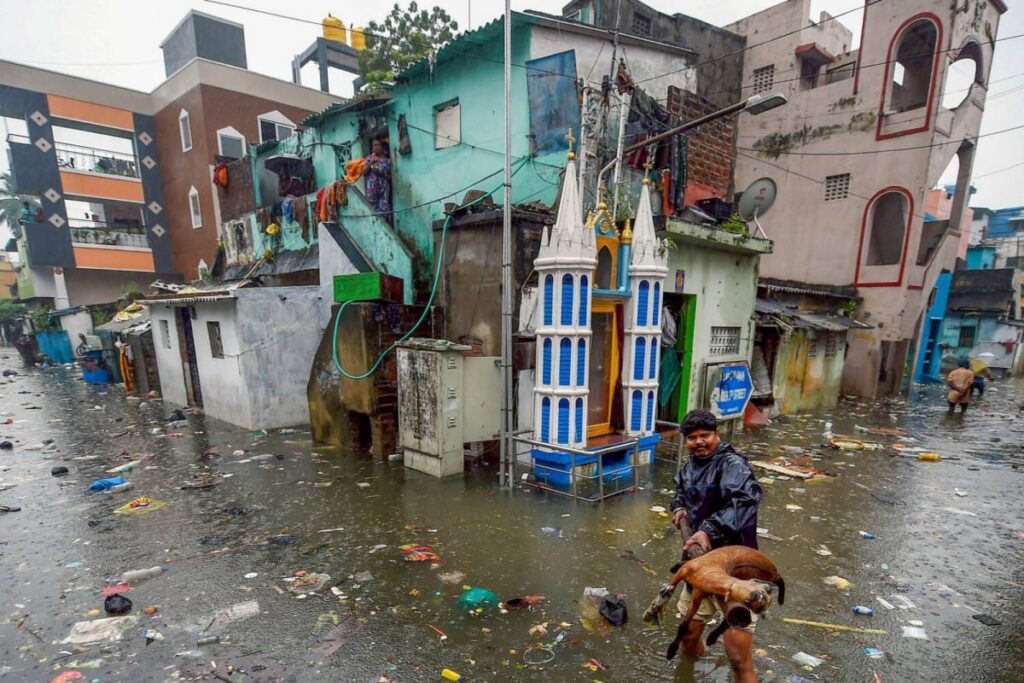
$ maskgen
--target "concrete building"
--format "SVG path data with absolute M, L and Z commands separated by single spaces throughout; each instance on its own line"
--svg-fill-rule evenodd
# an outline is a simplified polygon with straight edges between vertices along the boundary
M 975 244 L 990 247 L 993 253 L 993 267 L 1002 268 L 1024 268 L 1024 205 L 994 210 L 986 208 L 972 209 L 974 216 L 972 232 Z
M 851 31 L 826 14 L 810 19 L 810 0 L 788 0 L 724 28 L 749 38 L 744 60 L 743 95 L 779 91 L 789 96 L 789 104 L 757 118 L 740 118 L 736 179 L 739 189 L 761 176 L 773 177 L 780 191 L 771 215 L 776 252 L 762 260 L 762 276 L 811 285 L 855 287 L 861 300 L 856 315 L 872 328 L 851 331 L 841 391 L 867 397 L 898 391 L 920 343 L 928 299 L 940 274 L 953 268 L 961 240 L 975 145 L 983 112 L 994 46 L 990 41 L 1007 6 L 1000 0 L 971 0 L 955 6 L 942 0 L 865 4 L 860 44 L 853 45 Z M 949 220 L 925 222 L 923 209 L 928 192 L 955 158 L 959 166 Z M 973 82 L 952 101 L 944 97 L 951 63 L 973 61 Z
M 1024 319 L 1021 314 L 1021 307 L 1024 300 L 1024 276 L 1019 268 L 983 268 L 979 269 L 963 269 L 953 272 L 942 335 L 942 366 L 945 371 L 952 369 L 960 361 L 966 359 L 978 359 L 984 362 L 996 376 L 1019 374 L 1024 363 L 1022 344 L 1024 340 Z
M 305 396 L 306 384 L 319 340 L 319 287 L 305 286 L 262 288 L 238 281 L 211 289 L 189 289 L 144 300 L 149 309 L 163 399 L 173 404 L 201 406 L 208 415 L 252 430 L 276 428 L 308 423 L 309 413 Z
M 14 131 L 8 140 L 16 186 L 21 192 L 39 195 L 43 221 L 28 224 L 17 242 L 24 266 L 18 280 L 21 299 L 53 299 L 61 306 L 113 301 L 129 286 L 139 290 L 154 279 L 195 279 L 200 261 L 214 263 L 219 235 L 219 212 L 211 173 L 218 162 L 245 156 L 246 145 L 291 136 L 302 117 L 338 101 L 337 97 L 245 70 L 244 37 L 241 26 L 192 11 L 183 20 L 163 43 L 168 78 L 149 94 L 9 62 L 0 62 L 0 115 L 7 117 Z
M 745 96 L 741 87 L 743 76 L 743 51 L 747 42 L 744 36 L 679 13 L 670 15 L 662 13 L 638 0 L 574 0 L 562 8 L 563 17 L 583 24 L 605 29 L 613 29 L 633 39 L 646 39 L 685 48 L 700 56 L 701 66 L 694 69 L 695 85 L 692 92 L 719 108 L 733 104 Z M 633 69 L 641 66 L 628 46 L 630 65 Z
M 783 415 L 809 410 L 833 408 L 838 404 L 847 349 L 847 336 L 850 331 L 870 329 L 869 325 L 857 321 L 846 314 L 857 304 L 857 293 L 853 287 L 812 286 L 802 283 L 761 278 L 758 283 L 757 320 L 754 337 L 752 369 L 755 388 L 754 403 L 767 416 Z

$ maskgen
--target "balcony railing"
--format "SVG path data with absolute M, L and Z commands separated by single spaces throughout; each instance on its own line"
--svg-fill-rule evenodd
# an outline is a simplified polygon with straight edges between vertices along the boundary
M 63 170 L 80 171 L 131 178 L 139 178 L 137 163 L 133 154 L 93 148 L 69 143 L 57 142 L 54 146 L 57 154 L 58 166 Z
M 148 248 L 149 246 L 146 234 L 142 232 L 131 232 L 110 228 L 93 228 L 71 227 L 72 242 L 77 244 L 136 247 Z

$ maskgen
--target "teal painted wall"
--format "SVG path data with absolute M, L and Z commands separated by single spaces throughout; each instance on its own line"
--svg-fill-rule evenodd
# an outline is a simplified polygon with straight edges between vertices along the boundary
M 444 202 L 461 203 L 466 191 L 473 189 L 488 191 L 501 187 L 504 161 L 504 72 L 501 40 L 492 40 L 483 45 L 465 47 L 463 56 L 438 64 L 432 73 L 423 73 L 395 86 L 389 114 L 395 177 L 393 197 L 396 211 L 396 228 L 428 262 L 433 259 L 433 238 L 430 228 L 433 221 L 443 218 Z M 565 154 L 536 158 L 518 170 L 513 181 L 512 201 L 518 203 L 539 200 L 549 205 L 554 202 L 560 170 L 565 166 Z M 529 112 L 525 68 L 512 67 L 512 151 L 514 168 L 529 155 Z M 461 112 L 461 145 L 435 150 L 434 117 L 436 106 L 458 99 Z M 516 26 L 513 35 L 512 60 L 514 64 L 523 64 L 530 59 L 529 26 Z M 405 114 L 412 151 L 407 156 L 397 153 L 398 117 Z M 500 189 L 494 198 L 498 205 L 503 201 Z M 444 200 L 427 203 L 446 196 Z
M 369 153 L 359 138 L 359 118 L 375 114 L 387 124 L 391 143 L 393 220 L 391 225 L 376 216 L 357 196 L 350 196 L 349 206 L 340 209 L 338 217 L 367 255 L 383 270 L 407 280 L 406 297 L 408 301 L 425 298 L 434 272 L 434 222 L 444 218 L 444 203 L 460 204 L 468 190 L 495 191 L 494 202 L 501 205 L 504 161 L 504 72 L 499 23 L 496 40 L 458 44 L 459 56 L 440 60 L 432 70 L 412 70 L 393 87 L 391 101 L 375 109 L 361 112 L 340 111 L 256 158 L 256 168 L 274 154 L 291 153 L 313 159 L 318 188 L 340 179 L 344 172 L 332 145 L 351 145 L 351 158 L 359 158 Z M 530 159 L 529 108 L 525 67 L 512 67 L 512 105 L 513 203 L 539 201 L 552 206 L 566 161 L 564 151 Z M 460 145 L 435 150 L 435 108 L 458 99 L 461 119 Z M 530 59 L 530 25 L 516 24 L 513 33 L 512 63 L 521 65 Z M 284 249 L 304 247 L 296 225 L 282 225 L 281 243 Z M 398 120 L 405 115 L 411 153 L 399 154 Z M 268 238 L 252 220 L 254 245 L 264 244 Z

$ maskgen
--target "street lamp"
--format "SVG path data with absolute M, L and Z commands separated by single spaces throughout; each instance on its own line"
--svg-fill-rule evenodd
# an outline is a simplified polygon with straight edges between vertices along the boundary
M 745 100 L 687 122 L 627 147 L 601 170 L 598 176 L 598 187 L 601 187 L 604 174 L 613 166 L 626 156 L 649 145 L 737 112 L 746 112 L 752 115 L 757 115 L 785 104 L 789 100 L 781 92 L 767 95 L 754 95 Z

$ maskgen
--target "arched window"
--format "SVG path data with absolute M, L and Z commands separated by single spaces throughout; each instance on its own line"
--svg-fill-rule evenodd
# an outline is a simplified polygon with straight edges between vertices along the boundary
M 659 348 L 655 337 L 650 338 L 649 351 L 650 356 L 649 365 L 649 370 L 648 379 L 656 379 L 657 375 L 657 368 L 659 352 Z
M 551 406 L 549 397 L 544 397 L 541 402 L 541 433 L 540 440 L 546 443 L 550 443 L 550 414 Z
M 563 387 L 571 386 L 572 341 L 568 338 L 562 338 L 560 341 L 559 354 L 559 385 Z
M 898 191 L 889 191 L 878 196 L 869 209 L 868 247 L 865 261 L 865 265 L 895 265 L 901 262 L 909 215 L 907 196 Z
M 895 112 L 902 112 L 924 107 L 928 104 L 931 89 L 938 38 L 938 28 L 932 20 L 923 18 L 912 23 L 901 32 L 893 47 L 889 56 L 891 81 L 889 85 L 888 110 Z
M 546 386 L 550 386 L 551 382 L 552 364 L 552 341 L 549 337 L 548 339 L 544 339 L 542 349 L 542 385 Z
M 586 327 L 587 323 L 589 292 L 589 278 L 584 274 L 580 279 L 580 291 L 578 321 L 579 327 Z
M 974 83 L 984 85 L 985 81 L 982 53 L 979 45 L 975 42 L 969 42 L 960 49 L 951 63 L 947 66 L 942 88 L 942 105 L 949 109 L 956 109 L 969 98 Z
M 563 326 L 572 326 L 573 308 L 573 300 L 574 290 L 573 277 L 569 274 L 564 274 L 561 283 L 561 302 L 560 321 Z
M 639 283 L 638 287 L 636 305 L 637 309 L 636 322 L 637 326 L 646 326 L 648 318 L 650 283 L 644 280 Z
M 575 442 L 579 443 L 583 441 L 583 417 L 584 413 L 583 408 L 583 402 L 582 398 L 577 398 L 575 402 Z
M 544 325 L 549 326 L 553 323 L 553 276 L 549 274 L 545 277 L 544 284 L 544 288 L 543 317 Z
M 651 432 L 653 431 L 654 407 L 654 394 L 653 390 L 648 392 L 647 402 L 646 431 Z
M 643 380 L 644 376 L 646 353 L 646 338 L 640 337 L 635 340 L 634 365 L 634 380 Z
M 598 253 L 598 259 L 596 275 L 596 288 L 601 289 L 608 290 L 612 288 L 612 256 L 608 247 L 602 247 Z
M 660 313 L 660 283 L 655 283 L 653 289 L 652 314 L 652 326 L 656 326 L 659 325 Z
M 642 409 L 642 392 L 638 390 L 633 390 L 631 398 L 631 420 L 630 429 L 633 431 L 640 431 L 641 427 Z
M 586 341 L 583 339 L 579 339 L 577 343 L 577 356 L 576 379 L 576 387 L 585 387 L 586 383 L 585 379 L 587 367 L 586 360 Z
M 569 400 L 566 398 L 561 398 L 558 404 L 558 443 L 567 445 L 569 442 L 570 412 Z

